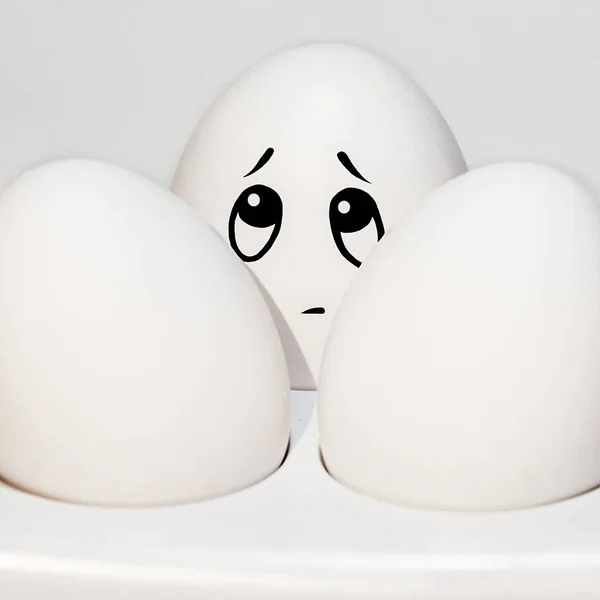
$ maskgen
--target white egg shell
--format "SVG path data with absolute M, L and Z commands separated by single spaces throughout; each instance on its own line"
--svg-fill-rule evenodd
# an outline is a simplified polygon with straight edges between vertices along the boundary
M 25 173 L 7 189 L 0 199 L 0 475 L 14 485 L 40 495 L 71 502 L 107 505 L 155 505 L 193 501 L 229 493 L 264 479 L 280 465 L 289 439 L 288 380 L 283 350 L 272 318 L 248 271 L 215 232 L 201 221 L 196 212 L 169 192 L 121 168 L 88 160 L 66 160 L 45 165 Z
M 173 191 L 199 209 L 205 218 L 242 255 L 262 285 L 283 338 L 294 389 L 315 389 L 324 345 L 334 314 L 350 281 L 381 235 L 413 204 L 435 188 L 466 169 L 464 158 L 447 124 L 426 94 L 397 66 L 373 52 L 345 44 L 323 43 L 295 47 L 284 51 L 259 64 L 236 83 L 215 103 L 199 124 L 184 153 L 173 183 Z
M 322 372 L 319 413 L 323 459 L 331 475 L 349 487 L 395 503 L 444 509 L 487 510 L 524 507 L 557 501 L 600 485 L 600 213 L 597 201 L 569 176 L 548 167 L 526 163 L 504 163 L 481 168 L 447 183 L 414 208 L 378 248 L 353 283 L 339 311 L 327 347 Z

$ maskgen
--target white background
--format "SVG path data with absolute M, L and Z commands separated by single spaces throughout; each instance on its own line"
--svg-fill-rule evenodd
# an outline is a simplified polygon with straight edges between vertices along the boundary
M 535 159 L 564 167 L 600 189 L 600 2 L 593 0 L 219 0 L 0 0 L 0 189 L 24 168 L 52 158 L 77 155 L 107 159 L 134 169 L 168 186 L 180 153 L 198 118 L 224 86 L 257 60 L 285 46 L 304 41 L 336 40 L 361 43 L 400 61 L 438 104 L 454 131 L 470 165 L 511 158 Z

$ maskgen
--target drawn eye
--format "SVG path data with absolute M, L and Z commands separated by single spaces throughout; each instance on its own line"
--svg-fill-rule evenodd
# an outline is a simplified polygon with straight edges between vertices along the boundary
M 356 267 L 360 266 L 375 245 L 383 236 L 385 231 L 380 213 L 375 201 L 366 191 L 356 188 L 346 188 L 337 193 L 331 201 L 329 212 L 330 225 L 333 237 L 337 247 L 343 257 Z
M 241 259 L 246 262 L 253 262 L 262 258 L 272 247 L 281 229 L 283 214 L 283 205 L 280 197 L 272 188 L 258 184 L 247 188 L 239 196 L 233 206 L 229 221 L 229 239 L 231 246 Z

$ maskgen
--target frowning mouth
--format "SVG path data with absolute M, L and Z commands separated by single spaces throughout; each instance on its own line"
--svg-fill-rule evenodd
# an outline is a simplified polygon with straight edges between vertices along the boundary
M 325 312 L 325 308 L 323 307 L 313 307 L 303 311 L 302 314 L 324 314 Z

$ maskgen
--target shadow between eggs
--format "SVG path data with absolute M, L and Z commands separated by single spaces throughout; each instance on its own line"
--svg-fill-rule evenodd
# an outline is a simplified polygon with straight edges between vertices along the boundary
M 311 373 L 306 359 L 293 332 L 281 311 L 268 291 L 254 272 L 246 265 L 246 267 L 258 288 L 270 312 L 280 337 L 283 347 L 289 372 L 291 388 L 294 390 L 307 391 L 312 391 L 316 390 L 316 383 Z

